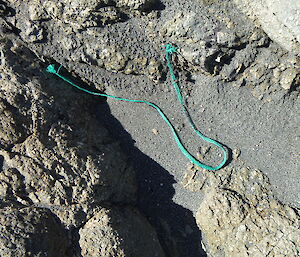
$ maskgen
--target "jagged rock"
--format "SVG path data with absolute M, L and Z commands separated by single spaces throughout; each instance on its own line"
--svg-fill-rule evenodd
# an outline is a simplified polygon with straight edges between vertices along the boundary
M 67 253 L 70 243 L 68 240 L 66 231 L 60 223 L 58 219 L 48 210 L 31 207 L 15 208 L 7 207 L 0 210 L 0 255 L 8 257 L 16 257 L 14 256 L 23 257 L 27 256 L 38 257 L 44 256 L 55 257 L 68 257 Z
M 0 106 L 4 107 L 0 116 L 2 129 L 0 134 L 3 147 L 0 151 L 8 167 L 1 174 L 0 190 L 2 199 L 6 201 L 14 200 L 28 205 L 33 203 L 49 207 L 59 206 L 60 208 L 53 210 L 59 215 L 65 215 L 66 210 L 73 205 L 94 205 L 105 201 L 131 203 L 135 201 L 136 186 L 135 181 L 135 173 L 128 163 L 126 158 L 121 152 L 118 143 L 111 140 L 106 129 L 101 126 L 89 111 L 92 107 L 93 100 L 83 97 L 60 83 L 56 82 L 53 77 L 50 82 L 42 83 L 37 80 L 26 82 L 24 75 L 28 71 L 19 64 L 24 60 L 10 50 L 13 46 L 8 43 L 3 46 L 4 58 L 6 63 L 14 63 L 10 66 L 4 67 L 1 72 L 3 77 L 0 94 Z M 82 217 L 81 212 L 88 213 L 90 209 L 86 207 L 84 212 L 81 208 L 72 208 L 79 211 L 78 216 Z M 79 222 L 78 221 L 70 219 L 68 225 Z M 11 69 L 21 69 L 20 73 L 14 73 Z M 25 59 L 29 59 L 28 54 Z
M 277 48 L 279 50 L 275 53 L 275 48 L 267 50 L 262 53 L 257 54 L 255 62 L 252 63 L 249 68 L 244 71 L 242 75 L 242 79 L 246 81 L 247 86 L 251 88 L 253 96 L 261 100 L 268 102 L 279 97 L 283 97 L 286 93 L 285 89 L 290 91 L 297 90 L 299 83 L 300 66 L 300 62 L 299 58 L 292 56 L 285 52 Z M 266 63 L 266 59 L 268 60 Z
M 161 257 L 165 256 L 157 240 L 155 232 L 149 224 L 147 227 L 147 222 L 141 214 L 133 209 L 124 207 L 122 208 L 102 209 L 97 213 L 80 229 L 79 233 L 80 237 L 79 242 L 81 249 L 81 254 L 86 257 L 100 256 L 107 257 L 111 256 L 118 257 L 128 256 L 137 257 L 141 256 L 146 257 Z
M 117 22 L 121 20 L 121 12 L 116 8 L 112 5 L 112 1 L 106 1 L 108 0 L 101 1 L 97 0 L 89 1 L 81 1 L 59 1 L 56 3 L 52 1 L 48 1 L 44 3 L 45 9 L 51 16 L 56 18 L 59 22 L 59 20 L 69 24 L 76 30 L 85 28 L 94 27 L 105 25 L 108 23 L 112 23 Z M 57 11 L 55 6 L 59 6 L 59 10 L 58 8 Z M 78 18 L 74 19 L 75 15 Z
M 172 57 L 175 72 L 180 71 L 180 78 L 183 94 L 188 95 L 187 106 L 192 107 L 191 112 L 197 118 L 197 104 L 191 95 L 199 84 L 208 93 L 217 90 L 208 103 L 219 103 L 225 105 L 220 99 L 227 99 L 228 83 L 248 87 L 257 98 L 267 102 L 279 96 L 287 103 L 289 94 L 296 98 L 299 81 L 298 70 L 299 60 L 291 57 L 268 37 L 261 29 L 255 27 L 236 7 L 231 1 L 210 0 L 164 3 L 166 10 L 149 13 L 158 1 L 136 0 L 104 1 L 85 1 L 11 0 L 0 3 L 0 35 L 14 40 L 4 40 L 0 50 L 1 83 L 0 98 L 0 163 L 4 157 L 5 166 L 0 174 L 0 191 L 1 207 L 9 205 L 37 206 L 48 209 L 58 217 L 71 235 L 74 244 L 78 246 L 78 231 L 80 227 L 80 244 L 83 255 L 98 254 L 104 244 L 107 254 L 117 256 L 161 254 L 161 248 L 152 229 L 144 218 L 130 207 L 123 207 L 136 203 L 135 173 L 120 150 L 119 144 L 110 137 L 106 129 L 96 121 L 93 110 L 98 99 L 76 92 L 56 78 L 41 73 L 45 65 L 54 61 L 62 64 L 73 74 L 67 74 L 76 80 L 81 77 L 80 86 L 86 82 L 93 88 L 144 98 L 155 96 L 155 101 L 168 105 L 169 95 L 160 92 L 161 88 L 153 86 L 146 76 L 155 82 L 166 80 L 166 70 L 161 66 L 164 61 L 162 46 L 169 42 L 179 46 L 177 54 Z M 281 204 L 271 195 L 264 177 L 262 185 L 257 179 L 248 187 L 249 176 L 242 177 L 242 182 L 234 175 L 217 179 L 210 178 L 194 183 L 197 174 L 191 172 L 185 178 L 184 187 L 193 191 L 206 190 L 206 195 L 198 216 L 199 226 L 203 229 L 209 254 L 214 255 L 258 256 L 266 251 L 281 256 L 285 250 L 287 255 L 298 254 L 298 244 L 294 229 L 298 219 L 298 212 Z M 192 256 L 186 243 L 194 232 L 198 234 L 193 250 L 199 254 L 200 238 L 199 231 L 189 226 L 174 228 L 162 212 L 158 218 L 152 212 L 152 205 L 144 210 L 159 229 L 163 247 L 170 256 Z M 197 155 L 207 161 L 210 154 L 204 150 Z M 207 114 L 211 111 L 211 117 L 219 117 L 220 113 L 207 108 Z M 260 206 L 265 204 L 269 216 L 263 216 Z M 152 182 L 145 181 L 143 185 L 150 186 L 140 191 L 152 190 Z M 193 81 L 199 72 L 205 82 Z M 184 122 L 179 122 L 174 126 L 183 131 Z M 216 130 L 229 121 L 222 118 L 223 124 L 217 122 Z M 241 93 L 243 102 L 247 99 L 242 89 L 235 94 Z M 162 210 L 159 204 L 163 203 L 159 200 L 156 209 L 158 214 Z M 272 219 L 286 226 L 282 228 L 273 223 Z M 149 204 L 156 204 L 151 192 Z M 272 226 L 272 230 L 263 224 L 264 219 Z M 173 204 L 167 195 L 166 204 Z M 259 106 L 251 103 L 248 109 Z M 80 255 L 71 251 L 68 256 Z M 278 234 L 284 238 L 277 241 Z M 146 244 L 148 251 L 141 249 Z M 242 175 L 248 171 L 236 172 Z M 130 86 L 135 89 L 127 91 Z M 164 8 L 162 3 L 158 8 Z
M 272 193 L 270 184 L 266 176 L 260 171 L 247 168 L 239 169 L 241 170 L 226 168 L 219 172 L 214 174 L 206 172 L 204 176 L 205 185 L 204 187 L 205 195 L 204 200 L 201 204 L 196 217 L 198 225 L 205 235 L 206 245 L 209 256 L 225 256 L 223 257 L 254 256 L 260 257 L 267 256 L 288 256 L 295 257 L 300 255 L 300 220 L 299 211 L 288 206 L 280 203 Z
M 20 32 L 22 39 L 29 43 L 32 43 L 32 49 L 41 56 L 47 56 L 51 58 L 55 58 L 55 53 L 54 49 L 61 49 L 64 53 L 66 61 L 68 59 L 74 62 L 83 62 L 92 65 L 96 65 L 109 71 L 116 72 L 121 71 L 126 74 L 145 75 L 154 81 L 159 82 L 162 77 L 161 62 L 157 59 L 157 53 L 154 57 L 157 68 L 153 66 L 152 62 L 147 60 L 142 53 L 136 54 L 136 46 L 131 43 L 131 48 L 123 39 L 127 37 L 131 41 L 130 36 L 132 28 L 128 27 L 121 35 L 118 31 L 111 33 L 103 28 L 107 25 L 117 23 L 127 20 L 137 12 L 151 11 L 158 1 L 152 0 L 112 1 L 108 0 L 78 1 L 43 1 L 39 0 L 31 1 L 10 1 L 11 6 L 16 10 L 16 14 L 8 19 Z
M 180 12 L 173 18 L 168 21 L 160 32 L 160 35 L 169 39 L 180 47 L 180 52 L 185 60 L 178 60 L 184 65 L 196 70 L 207 72 L 213 75 L 217 75 L 221 73 L 225 80 L 234 80 L 237 75 L 251 64 L 254 60 L 257 53 L 256 46 L 265 44 L 269 41 L 262 31 L 259 31 L 249 24 L 248 32 L 243 31 L 237 26 L 233 25 L 229 11 L 224 11 L 225 15 L 219 13 L 218 4 L 212 5 L 199 13 L 193 12 Z M 231 8 L 235 8 L 228 3 L 224 3 L 222 7 L 224 10 Z M 216 14 L 211 14 L 214 10 Z
M 33 42 L 39 42 L 43 40 L 44 38 L 44 33 L 43 28 L 42 28 L 37 24 L 33 22 L 27 21 L 23 23 L 22 22 L 21 29 L 22 30 L 20 34 L 23 39 L 29 42 L 35 43 Z
M 12 145 L 21 141 L 25 138 L 27 133 L 26 134 L 25 117 L 19 112 L 18 112 L 17 108 L 11 105 L 6 101 L 1 101 L 0 104 L 0 146 L 7 146 Z
M 6 164 L 0 172 L 0 256 L 52 256 L 63 257 L 76 255 L 77 247 L 70 249 L 69 243 L 65 236 L 65 229 L 72 229 L 71 239 L 75 237 L 76 230 L 83 226 L 80 241 L 84 256 L 105 256 L 145 256 L 144 251 L 151 256 L 164 256 L 155 232 L 145 218 L 132 207 L 104 209 L 100 205 L 125 205 L 136 204 L 136 183 L 135 172 L 120 149 L 119 144 L 110 138 L 107 130 L 98 122 L 92 110 L 96 100 L 80 94 L 53 77 L 49 81 L 42 79 L 39 70 L 43 69 L 36 60 L 35 55 L 18 41 L 14 42 L 7 40 L 1 43 L 2 54 L 0 104 L 1 108 L 0 117 L 2 129 L 0 134 L 1 144 L 0 154 Z M 28 81 L 28 74 L 33 74 L 34 78 Z M 118 247 L 113 251 L 109 245 Z M 103 234 L 107 233 L 103 245 Z M 96 215 L 99 209 L 103 211 Z M 103 219 L 108 221 L 99 222 Z
M 266 33 L 275 41 L 279 43 L 284 48 L 295 53 L 296 54 L 300 54 L 300 18 L 299 14 L 300 10 L 300 4 L 298 1 L 290 0 L 268 0 L 264 1 L 256 0 L 234 0 L 238 5 L 246 13 L 261 26 Z
M 282 72 L 280 84 L 281 84 L 281 87 L 287 90 L 289 90 L 293 88 L 294 86 L 299 85 L 300 85 L 300 69 L 290 68 L 288 68 Z
M 157 0 L 115 0 L 117 8 L 118 7 L 127 7 L 136 10 L 146 10 L 150 8 L 156 3 L 157 3 Z

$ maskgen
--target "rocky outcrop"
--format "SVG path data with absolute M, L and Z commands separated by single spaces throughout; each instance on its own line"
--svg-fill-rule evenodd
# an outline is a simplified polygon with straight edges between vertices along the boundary
M 262 29 L 275 41 L 279 43 L 282 47 L 296 54 L 300 55 L 300 37 L 299 33 L 300 29 L 300 4 L 298 1 L 288 0 L 268 0 L 264 1 L 254 0 L 235 0 L 235 1 L 247 15 L 248 14 L 258 25 L 261 25 Z
M 161 79 L 161 63 L 156 60 L 158 55 L 153 50 L 151 58 L 145 57 L 141 50 L 138 54 L 136 45 L 137 39 L 132 40 L 132 26 L 127 26 L 123 23 L 130 18 L 134 18 L 137 16 L 145 16 L 156 6 L 157 1 L 153 0 L 113 1 L 106 0 L 102 1 L 97 0 L 91 1 L 42 1 L 38 0 L 32 1 L 15 1 L 11 0 L 8 5 L 15 11 L 15 15 L 6 17 L 7 20 L 20 31 L 21 38 L 28 43 L 32 43 L 31 48 L 40 53 L 43 57 L 57 58 L 54 49 L 59 49 L 64 56 L 64 59 L 68 59 L 74 62 L 82 62 L 91 65 L 95 65 L 114 72 L 122 72 L 126 74 L 147 75 L 151 80 L 158 81 Z M 116 23 L 116 27 L 109 26 Z M 126 42 L 122 39 L 128 38 Z M 62 58 L 59 62 L 63 63 Z
M 44 79 L 43 69 L 32 52 L 16 39 L 14 40 L 3 40 L 1 44 L 1 61 L 0 122 L 1 126 L 0 137 L 1 148 L 0 155 L 4 159 L 5 167 L 0 173 L 0 199 L 3 206 L 0 210 L 1 236 L 0 256 L 25 256 L 29 252 L 34 256 L 74 256 L 76 248 L 72 246 L 72 239 L 81 226 L 84 226 L 79 240 L 89 242 L 91 234 L 84 232 L 97 217 L 96 211 L 103 205 L 134 205 L 136 200 L 136 188 L 135 172 L 120 149 L 119 144 L 110 137 L 107 130 L 99 123 L 91 111 L 96 101 L 69 88 L 64 88 L 61 81 Z M 110 208 L 106 209 L 107 219 L 111 218 L 117 222 L 116 227 L 109 228 L 116 233 L 120 229 L 119 238 L 118 252 L 131 251 L 119 256 L 140 256 L 144 246 L 148 245 L 150 256 L 164 256 L 154 231 L 145 218 L 132 208 L 125 209 L 126 216 L 121 218 L 122 226 L 118 228 L 120 212 L 110 214 Z M 103 242 L 99 233 L 94 255 L 84 250 L 83 256 L 99 256 L 96 251 L 105 243 L 107 248 L 103 249 L 107 256 L 117 256 L 106 250 L 114 245 L 114 239 L 109 237 Z M 71 237 L 66 236 L 68 228 L 71 233 Z M 133 236 L 127 242 L 130 232 Z M 133 219 L 129 229 L 129 219 Z M 87 245 L 83 244 L 82 249 Z
M 21 36 L 39 56 L 53 58 L 70 69 L 80 73 L 77 63 L 84 63 L 92 67 L 102 68 L 110 72 L 120 72 L 127 75 L 145 75 L 156 83 L 164 80 L 166 72 L 163 68 L 161 54 L 163 45 L 167 42 L 171 42 L 179 47 L 179 54 L 175 61 L 177 68 L 190 73 L 200 72 L 209 75 L 217 76 L 225 82 L 231 82 L 235 85 L 249 87 L 256 98 L 267 102 L 282 98 L 291 91 L 295 91 L 299 84 L 299 71 L 300 61 L 297 57 L 290 55 L 272 42 L 266 33 L 241 14 L 232 1 L 204 1 L 200 7 L 191 8 L 187 11 L 179 11 L 161 22 L 157 10 L 160 1 L 74 1 L 57 2 L 49 1 L 30 1 L 30 7 L 26 1 L 12 1 L 8 4 L 17 12 L 14 16 L 7 15 L 6 20 L 18 30 Z M 91 78 L 84 78 L 97 84 L 96 80 Z M 135 23 L 136 19 L 140 21 L 138 28 Z
M 22 192 L 23 204 L 41 204 L 47 206 L 56 205 L 61 207 L 79 204 L 96 204 L 107 201 L 127 203 L 134 202 L 136 189 L 135 182 L 135 172 L 128 164 L 125 156 L 120 153 L 118 143 L 109 138 L 108 132 L 98 123 L 89 112 L 92 107 L 93 102 L 69 90 L 61 92 L 58 83 L 53 81 L 46 85 L 37 80 L 22 84 L 18 80 L 22 79 L 23 74 L 14 74 L 7 68 L 3 68 L 2 90 L 0 95 L 3 108 L 1 122 L 6 129 L 0 132 L 3 147 L 0 151 L 10 169 L 1 173 L 2 182 L 1 191 L 3 199 L 10 199 L 15 198 L 18 192 Z M 22 57 L 18 62 L 19 56 L 14 54 L 11 50 L 13 46 L 8 43 L 3 43 L 2 51 L 4 55 L 3 61 L 15 65 L 9 69 L 20 68 L 26 74 L 27 70 L 21 66 Z M 28 51 L 28 49 L 20 47 L 17 51 Z M 13 188 L 9 184 L 10 179 L 14 181 Z M 67 104 L 66 97 L 70 97 L 71 101 Z M 7 133 L 8 128 L 12 128 L 11 132 Z M 27 54 L 25 58 L 31 58 Z M 55 90 L 60 93 L 56 95 Z M 81 110 L 79 115 L 77 109 Z M 17 128 L 20 132 L 16 133 Z
M 299 86 L 300 72 L 300 62 L 299 58 L 292 54 L 287 53 L 270 42 L 269 37 L 260 29 L 256 27 L 243 16 L 239 16 L 235 7 L 231 2 L 217 3 L 211 1 L 215 4 L 208 2 L 206 9 L 209 14 L 205 13 L 192 11 L 188 12 L 178 12 L 176 15 L 166 22 L 160 32 L 160 37 L 166 37 L 170 40 L 178 45 L 180 54 L 177 60 L 177 65 L 182 66 L 182 69 L 188 69 L 192 72 L 200 72 L 218 77 L 226 82 L 232 82 L 237 86 L 246 86 L 250 88 L 254 97 L 267 102 L 283 97 L 286 93 L 294 90 Z M 227 10 L 225 15 L 219 10 Z
M 126 90 L 131 87 L 137 89 L 127 94 L 146 98 L 156 92 L 160 101 L 166 102 L 161 93 L 160 83 L 167 79 L 167 71 L 162 65 L 165 61 L 162 53 L 164 44 L 171 43 L 178 48 L 178 53 L 171 58 L 176 72 L 180 70 L 183 95 L 189 95 L 197 86 L 192 76 L 202 75 L 212 90 L 220 91 L 231 85 L 250 90 L 253 96 L 266 104 L 275 100 L 294 101 L 299 94 L 300 72 L 300 60 L 295 54 L 299 47 L 296 18 L 289 20 L 282 14 L 280 1 L 266 1 L 268 9 L 258 1 L 220 1 L 216 0 L 180 1 L 132 0 L 95 0 L 57 1 L 40 0 L 28 1 L 6 0 L 0 2 L 0 33 L 2 37 L 0 51 L 1 88 L 0 93 L 0 161 L 4 160 L 4 167 L 0 174 L 0 197 L 1 203 L 0 220 L 3 227 L 0 255 L 13 256 L 15 247 L 8 242 L 18 245 L 16 252 L 21 256 L 32 250 L 36 256 L 46 255 L 61 256 L 119 256 L 165 256 L 153 229 L 143 215 L 135 209 L 137 194 L 136 174 L 119 144 L 96 118 L 97 99 L 73 90 L 57 79 L 44 72 L 47 64 L 59 63 L 68 68 L 60 71 L 84 86 L 99 90 L 118 88 Z M 202 190 L 205 194 L 197 216 L 198 225 L 204 233 L 207 251 L 212 256 L 295 256 L 299 255 L 299 211 L 279 202 L 274 196 L 266 177 L 259 171 L 237 167 L 229 168 L 216 175 L 206 173 L 203 181 L 194 180 L 194 171 L 186 176 L 184 186 L 193 191 Z M 165 222 L 169 213 L 164 213 L 159 217 L 151 217 L 159 228 L 165 252 L 171 256 L 191 256 L 186 243 L 195 230 L 185 223 L 178 232 L 172 225 L 177 221 Z M 159 206 L 171 201 L 171 193 L 162 200 L 153 201 L 151 180 L 143 183 L 150 187 L 142 190 L 150 194 L 148 202 L 155 205 L 156 213 L 166 211 Z M 256 26 L 236 8 L 235 3 L 243 8 L 262 28 Z M 219 103 L 225 95 L 219 94 L 216 98 L 212 93 L 210 101 Z M 200 240 L 196 241 L 197 247 L 193 247 L 192 253 L 200 254 Z M 289 5 L 288 12 L 293 14 L 298 9 L 297 4 Z M 17 226 L 8 229 L 13 222 L 21 224 L 20 233 L 15 233 Z M 199 106 L 193 103 L 190 97 L 186 103 L 196 110 Z M 150 216 L 153 208 L 148 205 L 145 212 Z M 60 235 L 57 240 L 51 239 L 55 233 Z M 158 186 L 164 191 L 165 181 Z M 52 248 L 57 242 L 61 250 Z M 178 128 L 183 129 L 185 125 L 182 121 Z M 40 224 L 45 221 L 46 226 L 43 230 Z M 152 130 L 157 135 L 161 128 Z M 43 235 L 38 239 L 34 239 L 36 234 Z M 186 212 L 179 217 L 184 219 Z M 202 113 L 206 109 L 201 105 Z
M 31 207 L 6 207 L 1 209 L 0 210 L 0 255 L 10 257 L 18 256 L 21 257 L 29 256 L 36 257 L 40 256 L 59 257 L 64 257 L 68 256 L 69 242 L 66 231 L 60 222 L 49 210 Z
M 184 185 L 191 190 L 195 191 L 199 190 L 203 190 L 205 194 L 204 199 L 199 208 L 196 219 L 200 229 L 205 234 L 206 249 L 209 256 L 222 256 L 227 257 L 250 256 L 256 256 L 260 257 L 269 256 L 299 256 L 300 252 L 300 219 L 299 210 L 280 203 L 272 193 L 272 189 L 268 179 L 261 171 L 248 168 L 242 168 L 238 169 L 226 168 L 215 174 L 192 168 L 186 175 Z M 194 172 L 203 172 L 203 176 L 197 177 Z
M 147 222 L 145 218 L 137 211 L 131 208 L 125 207 L 123 208 L 102 209 L 98 212 L 80 229 L 79 233 L 80 237 L 79 242 L 81 249 L 82 256 L 91 257 L 101 256 L 106 257 L 112 256 L 117 257 L 133 256 L 156 257 L 165 256 L 159 245 L 155 232 L 150 225 L 146 226 Z M 143 240 L 146 238 L 150 240 Z

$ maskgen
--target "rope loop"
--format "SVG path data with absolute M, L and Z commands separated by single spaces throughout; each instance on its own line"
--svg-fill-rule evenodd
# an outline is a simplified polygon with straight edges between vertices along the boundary
M 69 79 L 58 73 L 63 65 L 60 65 L 56 71 L 54 64 L 50 64 L 47 68 L 46 71 L 57 76 L 74 87 L 84 92 L 92 95 L 105 97 L 110 98 L 117 100 L 135 103 L 143 103 L 156 109 L 156 110 L 165 122 L 170 128 L 178 147 L 181 151 L 191 162 L 200 167 L 204 169 L 215 171 L 221 169 L 225 164 L 227 160 L 227 151 L 223 145 L 216 141 L 203 135 L 197 128 L 190 116 L 184 101 L 179 87 L 176 81 L 176 77 L 174 73 L 172 64 L 169 56 L 177 52 L 177 48 L 170 44 L 164 46 L 166 53 L 167 66 L 168 66 L 171 77 L 172 83 L 174 87 L 177 97 L 190 124 L 192 128 L 200 138 L 210 143 L 215 145 L 220 148 L 223 152 L 223 161 L 218 166 L 214 167 L 202 163 L 189 153 L 189 151 L 185 148 L 180 139 L 177 132 L 174 127 L 170 121 L 160 108 L 160 107 L 153 103 L 146 101 L 142 100 L 128 99 L 110 95 L 102 93 L 93 92 L 83 88 L 77 85 Z

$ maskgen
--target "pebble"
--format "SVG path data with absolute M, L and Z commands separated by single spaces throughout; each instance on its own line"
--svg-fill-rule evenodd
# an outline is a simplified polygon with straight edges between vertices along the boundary
M 155 135 L 158 135 L 159 133 L 160 132 L 156 129 L 152 129 L 152 133 Z

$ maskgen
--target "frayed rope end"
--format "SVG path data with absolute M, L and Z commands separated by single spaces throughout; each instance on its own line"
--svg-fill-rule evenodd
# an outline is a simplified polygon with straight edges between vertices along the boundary
M 163 46 L 166 50 L 166 53 L 170 53 L 171 54 L 177 52 L 177 49 L 179 49 L 175 47 L 171 44 L 168 44 Z
M 46 70 L 48 72 L 53 74 L 57 74 L 57 70 L 56 72 L 54 64 L 52 64 L 48 66 Z

